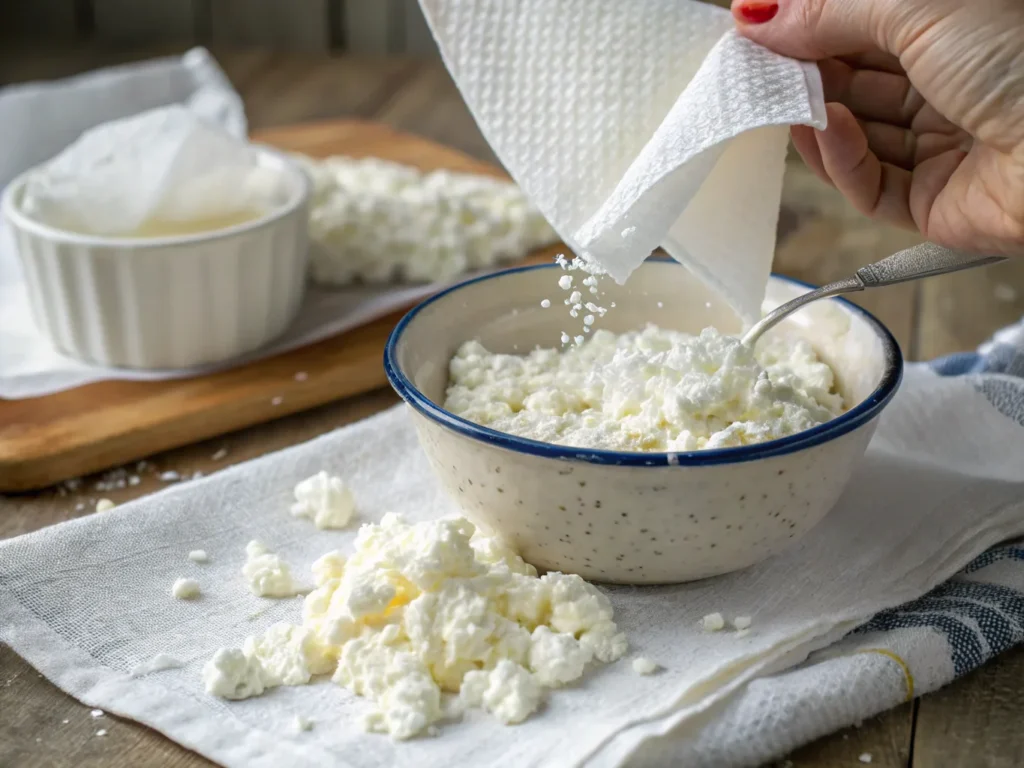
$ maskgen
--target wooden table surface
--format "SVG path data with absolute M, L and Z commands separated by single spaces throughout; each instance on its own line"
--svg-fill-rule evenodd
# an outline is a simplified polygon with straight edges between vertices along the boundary
M 483 159 L 494 158 L 438 61 L 213 50 L 245 101 L 253 129 L 345 115 L 372 118 L 453 146 Z M 779 764 L 800 768 L 833 768 L 862 765 L 858 756 L 870 752 L 874 767 L 1024 766 L 1024 648 L 1017 648 L 941 691 L 797 751 Z M 102 721 L 109 734 L 96 738 L 97 723 L 86 708 L 61 692 L 4 645 L 0 644 L 0 766 L 198 766 L 210 763 L 143 726 L 108 716 Z M 908 359 L 924 359 L 974 347 L 994 331 L 1024 315 L 1024 259 L 1015 263 L 862 294 L 858 299 L 892 328 Z M 794 160 L 788 173 L 775 270 L 816 284 L 829 281 L 916 241 L 908 234 L 866 222 Z M 398 401 L 390 391 L 383 390 L 150 458 L 154 469 L 208 473 L 306 440 L 379 411 Z M 135 487 L 98 491 L 98 477 L 85 478 L 78 490 L 56 489 L 0 499 L 0 538 L 12 537 L 93 512 L 96 499 L 105 495 L 119 504 L 163 487 L 153 469 Z M 70 45 L 54 50 L 5 45 L 0 51 L 0 84 L 71 75 L 94 67 L 176 51 L 172 49 L 119 52 Z

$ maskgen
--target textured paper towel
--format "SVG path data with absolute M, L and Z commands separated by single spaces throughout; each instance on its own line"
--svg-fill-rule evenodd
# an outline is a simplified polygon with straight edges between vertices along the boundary
M 241 99 L 207 51 L 197 48 L 181 56 L 116 67 L 58 81 L 31 83 L 4 87 L 0 93 L 0 121 L 5 151 L 0 154 L 0 187 L 4 186 L 19 173 L 52 157 L 70 144 L 86 130 L 102 123 L 170 104 L 184 104 L 207 120 L 220 125 L 231 135 L 242 138 L 248 131 Z
M 487 2 L 420 0 L 445 61 L 487 139 L 508 170 L 574 251 L 587 254 L 621 283 L 655 247 L 662 246 L 719 292 L 748 322 L 758 318 L 773 255 L 789 124 L 824 126 L 824 105 L 817 66 L 780 57 L 736 35 L 728 11 L 690 0 L 494 0 Z
M 654 734 L 683 731 L 754 677 L 792 665 L 880 610 L 922 595 L 992 544 L 1024 531 L 1024 428 L 998 399 L 969 377 L 942 378 L 924 365 L 910 368 L 902 390 L 887 409 L 868 453 L 836 508 L 793 549 L 758 566 L 730 575 L 686 585 L 607 590 L 634 650 L 664 665 L 660 674 L 638 678 L 627 660 L 589 673 L 581 683 L 553 693 L 541 713 L 520 725 L 505 728 L 486 715 L 443 726 L 440 737 L 401 743 L 361 732 L 357 722 L 370 705 L 327 681 L 306 687 L 277 689 L 260 698 L 231 704 L 205 695 L 200 680 L 201 666 L 218 646 L 235 645 L 278 620 L 299 621 L 300 600 L 264 601 L 249 594 L 239 573 L 246 540 L 258 536 L 303 573 L 314 558 L 332 548 L 350 549 L 355 531 L 321 531 L 287 513 L 293 485 L 321 468 L 340 473 L 352 483 L 362 522 L 395 510 L 417 521 L 455 511 L 430 474 L 404 406 L 307 443 L 118 508 L 0 544 L 0 638 L 62 688 L 88 704 L 147 723 L 179 742 L 229 766 L 323 766 L 441 768 L 456 765 L 617 765 Z M 697 621 L 708 612 L 754 616 L 750 635 L 701 632 Z M 705 755 L 722 754 L 721 761 L 671 761 L 667 764 L 729 766 L 744 763 L 719 730 L 704 738 Z M 129 671 L 161 652 L 177 655 L 187 666 L 132 679 Z M 205 592 L 197 602 L 174 601 L 167 591 L 176 577 L 197 577 Z M 312 732 L 296 734 L 290 726 L 296 713 L 317 721 Z M 187 561 L 187 552 L 203 547 L 213 559 L 204 566 Z M 772 733 L 755 754 L 772 757 Z M 670 755 L 690 755 L 695 742 L 688 741 Z
M 247 141 L 214 124 L 183 105 L 169 105 L 103 124 L 87 131 L 62 152 L 29 175 L 21 199 L 21 211 L 38 221 L 73 232 L 97 235 L 134 235 L 146 222 L 179 223 L 243 215 L 254 216 L 287 203 L 288 191 L 275 172 L 260 166 L 256 149 Z

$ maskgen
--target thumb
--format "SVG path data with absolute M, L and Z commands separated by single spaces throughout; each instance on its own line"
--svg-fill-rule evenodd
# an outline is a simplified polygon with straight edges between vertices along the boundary
M 935 19 L 936 11 L 946 3 L 940 0 L 732 0 L 732 11 L 741 33 L 752 40 L 780 54 L 803 60 L 817 60 L 878 50 L 897 56 Z

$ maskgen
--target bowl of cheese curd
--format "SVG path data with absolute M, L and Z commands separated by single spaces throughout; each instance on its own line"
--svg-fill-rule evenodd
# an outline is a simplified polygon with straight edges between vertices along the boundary
M 839 299 L 816 302 L 787 319 L 750 350 L 737 340 L 742 325 L 731 310 L 683 267 L 671 260 L 651 258 L 622 287 L 607 278 L 583 281 L 553 264 L 515 269 L 470 280 L 427 300 L 409 312 L 394 330 L 385 350 L 385 370 L 394 389 L 410 405 L 420 442 L 440 483 L 473 522 L 504 537 L 526 560 L 540 569 L 574 572 L 589 580 L 635 584 L 676 583 L 746 568 L 789 547 L 818 523 L 837 501 L 868 445 L 879 416 L 898 388 L 904 366 L 898 345 L 884 325 L 863 309 Z M 774 275 L 766 288 L 766 311 L 808 290 L 802 283 Z M 571 316 L 565 300 L 581 308 Z

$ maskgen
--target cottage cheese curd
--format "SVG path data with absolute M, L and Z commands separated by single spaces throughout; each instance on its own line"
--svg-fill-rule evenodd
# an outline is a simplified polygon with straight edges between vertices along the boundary
M 491 267 L 526 256 L 530 251 L 557 241 L 558 237 L 517 186 L 502 179 L 437 170 L 426 174 L 418 169 L 373 158 L 357 159 L 339 156 L 321 160 L 297 156 L 313 181 L 314 191 L 311 204 L 310 233 L 317 247 L 311 250 L 311 274 L 316 283 L 337 286 L 359 281 L 378 283 L 399 279 L 412 282 L 434 282 L 450 279 L 468 270 Z
M 195 579 L 181 577 L 175 580 L 172 586 L 171 591 L 172 596 L 177 599 L 186 600 L 194 599 L 200 596 L 201 590 L 199 583 Z
M 593 660 L 612 662 L 627 652 L 627 640 L 616 626 L 610 601 L 598 590 L 573 574 L 549 573 L 542 577 L 497 539 L 482 535 L 463 517 L 410 524 L 390 513 L 379 523 L 361 527 L 350 558 L 337 551 L 327 553 L 312 565 L 316 589 L 305 598 L 302 625 L 275 624 L 264 635 L 248 638 L 241 649 L 221 648 L 204 667 L 203 678 L 208 692 L 231 700 L 256 695 L 273 686 L 305 684 L 315 675 L 330 673 L 334 682 L 374 702 L 363 726 L 403 740 L 428 731 L 455 706 L 483 707 L 504 723 L 519 723 L 539 707 L 546 690 L 577 680 Z
M 289 597 L 295 595 L 299 590 L 292 577 L 290 567 L 277 555 L 269 551 L 266 546 L 257 540 L 253 540 L 246 545 L 246 560 L 242 568 L 242 573 L 251 592 L 257 596 L 268 597 Z
M 640 675 L 653 675 L 658 669 L 658 664 L 652 660 L 646 657 L 641 656 L 634 659 L 631 666 L 636 673 Z
M 352 493 L 341 478 L 330 475 L 324 470 L 297 484 L 294 490 L 295 502 L 291 507 L 291 514 L 297 517 L 304 517 L 312 520 L 318 529 L 334 529 L 343 528 L 349 524 L 355 512 L 355 501 Z
M 725 628 L 725 620 L 721 613 L 716 612 L 704 616 L 701 620 L 701 625 L 703 630 L 709 632 L 718 632 Z
M 755 353 L 735 339 L 709 327 L 696 336 L 649 326 L 645 330 L 617 335 L 605 330 L 596 330 L 586 342 L 565 350 L 537 349 L 525 356 L 492 353 L 476 341 L 464 343 L 450 363 L 450 382 L 444 408 L 459 416 L 497 430 L 540 441 L 570 446 L 625 451 L 660 451 L 677 452 L 747 445 L 792 435 L 837 417 L 844 410 L 831 368 L 817 357 L 809 343 L 775 337 L 764 339 Z
M 139 677 L 158 672 L 174 669 L 182 668 L 186 665 L 182 660 L 172 655 L 165 653 L 158 653 L 150 659 L 135 666 L 129 674 L 133 677 Z
M 265 690 L 263 671 L 259 659 L 245 654 L 240 648 L 222 648 L 205 664 L 202 673 L 202 678 L 207 691 L 212 694 L 222 698 L 238 700 L 262 694 Z

